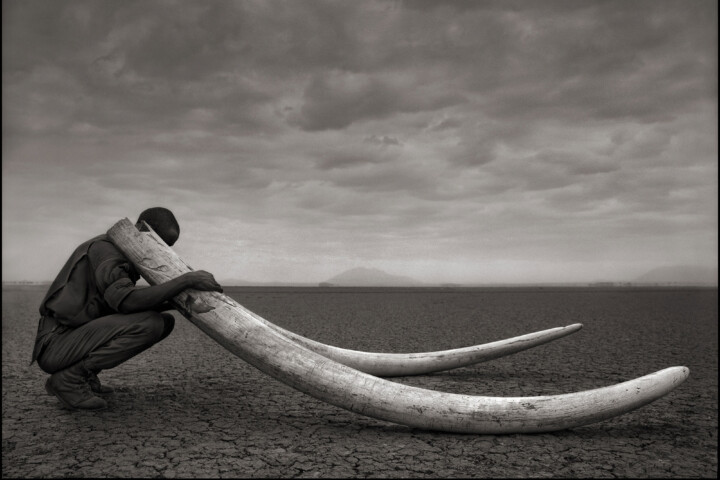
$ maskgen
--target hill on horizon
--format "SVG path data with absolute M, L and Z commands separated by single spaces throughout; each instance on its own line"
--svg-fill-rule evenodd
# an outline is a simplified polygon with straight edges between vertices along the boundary
M 629 283 L 644 284 L 718 285 L 718 269 L 706 266 L 676 265 L 655 268 L 629 281 Z M 377 268 L 357 267 L 341 273 L 329 279 L 319 283 L 320 286 L 369 287 L 400 287 L 429 286 L 433 285 L 405 276 L 390 274 Z M 317 282 L 300 283 L 296 282 L 262 281 L 253 281 L 237 278 L 231 278 L 220 281 L 221 285 L 232 286 L 318 286 Z M 439 285 L 468 286 L 477 285 L 471 282 L 466 284 L 443 284 Z M 628 283 L 628 280 L 608 280 L 607 283 Z M 534 283 L 538 285 L 555 284 L 552 282 L 540 282 Z M 502 285 L 504 284 L 488 282 L 481 285 Z
M 328 284 L 336 286 L 419 286 L 424 284 L 409 277 L 389 274 L 379 269 L 362 267 L 357 267 L 337 275 L 327 280 L 324 284 Z
M 641 283 L 673 283 L 696 284 L 718 284 L 718 269 L 704 266 L 677 265 L 675 266 L 668 266 L 656 268 L 637 278 L 635 281 Z

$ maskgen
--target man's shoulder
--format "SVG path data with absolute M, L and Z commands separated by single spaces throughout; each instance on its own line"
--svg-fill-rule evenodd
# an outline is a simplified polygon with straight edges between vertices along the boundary
M 120 257 L 124 258 L 124 256 L 120 250 L 112 243 L 105 233 L 87 241 L 86 244 L 88 249 L 88 253 L 94 257 L 102 256 L 105 257 Z

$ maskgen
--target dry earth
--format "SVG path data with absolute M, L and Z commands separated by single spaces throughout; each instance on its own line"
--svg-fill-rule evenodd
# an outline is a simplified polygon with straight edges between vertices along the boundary
M 717 289 L 687 290 L 387 290 L 242 288 L 225 292 L 265 318 L 302 335 L 347 348 L 380 351 L 436 350 L 480 343 L 582 321 L 583 331 L 532 350 L 479 365 L 437 374 L 396 379 L 407 384 L 460 393 L 503 396 L 559 394 L 613 384 L 673 365 L 688 365 L 692 375 L 682 386 L 654 403 L 615 419 L 560 432 L 528 435 L 464 435 L 422 431 L 364 417 L 321 402 L 279 383 L 223 349 L 177 313 L 176 329 L 168 339 L 122 365 L 100 375 L 103 382 L 116 388 L 108 410 L 100 412 L 72 412 L 62 409 L 58 401 L 44 393 L 45 374 L 35 365 L 28 366 L 37 322 L 37 307 L 46 287 L 4 286 L 2 293 L 2 477 L 474 477 L 614 477 L 717 478 L 718 385 L 717 378 Z

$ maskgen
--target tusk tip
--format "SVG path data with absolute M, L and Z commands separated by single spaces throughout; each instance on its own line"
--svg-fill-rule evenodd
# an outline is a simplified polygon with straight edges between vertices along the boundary
M 690 371 L 688 367 L 682 366 L 678 366 L 680 367 L 672 367 L 676 369 L 677 369 L 678 372 L 677 372 L 679 376 L 681 376 L 683 381 L 689 377 L 690 373 Z
M 690 371 L 688 367 L 682 366 L 675 366 L 673 367 L 669 367 L 665 369 L 658 372 L 662 374 L 666 378 L 672 380 L 672 385 L 678 385 L 686 380 L 690 376 Z

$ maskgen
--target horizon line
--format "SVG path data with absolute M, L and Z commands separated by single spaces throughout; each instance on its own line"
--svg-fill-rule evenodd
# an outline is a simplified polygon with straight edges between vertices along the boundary
M 255 287 L 276 286 L 330 288 L 471 288 L 494 287 L 571 286 L 607 287 L 658 286 L 689 286 L 718 287 L 718 282 L 682 281 L 647 282 L 627 281 L 586 281 L 564 282 L 471 282 L 465 283 L 447 282 L 401 284 L 334 284 L 330 282 L 290 282 L 268 281 L 262 282 L 242 281 L 242 283 L 227 283 L 220 281 L 221 285 L 227 287 Z M 1 285 L 50 285 L 52 281 L 11 280 L 7 281 L 3 280 Z

